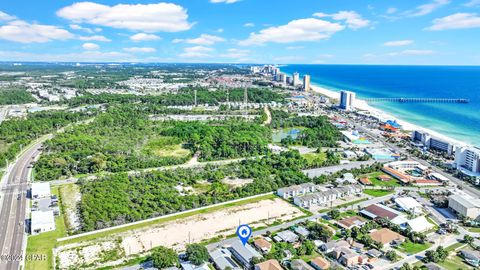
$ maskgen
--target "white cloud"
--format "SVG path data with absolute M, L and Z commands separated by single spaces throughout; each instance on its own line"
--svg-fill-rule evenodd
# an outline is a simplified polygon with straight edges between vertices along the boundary
M 235 3 L 241 1 L 239 0 L 210 0 L 211 3 L 223 3 L 230 4 Z
M 407 12 L 409 15 L 414 17 L 423 16 L 431 13 L 437 9 L 442 7 L 450 3 L 450 0 L 433 0 L 432 2 L 422 5 L 418 6 L 412 11 Z
M 0 51 L 0 58 L 6 61 L 47 61 L 70 62 L 133 62 L 138 60 L 133 56 L 127 53 L 115 52 L 84 51 L 80 53 L 57 54 L 43 53 L 34 53 L 11 51 Z
M 139 53 L 137 52 L 144 53 L 151 53 L 156 52 L 156 50 L 155 48 L 147 47 L 128 47 L 130 48 L 125 48 L 122 50 L 133 53 Z
M 148 32 L 164 31 L 165 32 L 175 32 L 184 31 L 189 29 L 193 26 L 188 21 L 188 15 L 186 9 L 178 5 L 170 3 L 144 4 L 121 4 L 110 6 L 99 4 L 92 2 L 78 2 L 57 11 L 57 15 L 61 17 L 72 21 L 78 23 L 84 22 L 92 24 L 122 29 L 138 30 Z
M 226 53 L 220 55 L 220 57 L 229 58 L 244 58 L 249 55 L 250 51 L 248 50 L 232 48 L 230 49 L 228 49 Z
M 326 17 L 330 17 L 335 20 L 340 21 L 345 21 L 348 27 L 355 30 L 358 29 L 369 26 L 370 22 L 370 21 L 362 18 L 362 16 L 354 11 L 342 11 L 332 14 L 319 13 L 315 13 L 314 16 L 322 18 Z
M 88 50 L 99 50 L 100 48 L 100 46 L 94 43 L 85 43 L 82 45 L 83 49 Z
M 433 25 L 427 28 L 427 30 L 436 31 L 455 29 L 461 29 L 476 28 L 480 27 L 480 16 L 474 13 L 457 13 L 441 18 L 433 20 Z
M 95 35 L 91 36 L 80 36 L 76 37 L 80 40 L 85 41 L 92 41 L 107 42 L 111 42 L 111 40 L 101 35 Z
M 390 15 L 395 13 L 399 10 L 397 8 L 391 7 L 387 9 L 386 13 Z
M 215 31 L 218 33 L 223 33 L 224 31 L 224 29 L 222 28 L 220 28 Z
M 391 47 L 400 46 L 404 46 L 409 45 L 414 43 L 414 41 L 412 40 L 399 40 L 395 41 L 389 41 L 384 43 L 384 44 L 382 45 Z
M 86 27 L 82 27 L 81 25 L 75 24 L 71 24 L 69 25 L 70 29 L 75 30 L 81 30 L 87 33 L 92 34 L 95 32 L 95 31 L 91 29 Z
M 175 39 L 174 38 L 173 43 L 178 43 L 183 42 L 191 44 L 202 45 L 212 45 L 218 42 L 224 42 L 225 40 L 224 38 L 217 36 L 205 34 L 202 34 L 200 37 L 191 39 Z
M 162 39 L 158 36 L 153 34 L 141 33 L 137 33 L 139 34 L 135 34 L 131 36 L 130 35 L 130 40 L 137 42 L 144 41 L 151 41 L 158 40 Z
M 183 53 L 179 55 L 180 57 L 185 58 L 204 58 L 211 57 L 210 52 L 215 51 L 211 48 L 202 46 L 193 46 L 195 47 L 191 47 L 185 48 Z
M 15 18 L 15 17 L 1 11 L 0 12 L 0 21 L 7 21 L 14 20 Z
M 261 45 L 268 42 L 283 43 L 306 41 L 315 41 L 327 39 L 335 33 L 344 29 L 345 27 L 337 23 L 334 23 L 314 18 L 307 18 L 305 19 L 299 19 L 291 21 L 288 24 L 284 25 L 266 28 L 257 33 L 251 33 L 248 39 L 239 42 L 240 45 L 253 45 L 251 44 Z
M 256 25 L 253 23 L 246 23 L 242 26 L 247 27 L 253 27 Z
M 429 55 L 434 54 L 434 51 L 430 50 L 405 50 L 403 51 L 390 53 L 387 55 L 392 56 L 412 56 Z
M 65 40 L 74 38 L 74 35 L 68 31 L 59 27 L 50 25 L 43 25 L 35 23 L 31 24 L 21 20 L 17 20 L 6 23 L 8 24 L 0 26 L 0 38 L 7 40 L 12 41 L 23 43 L 41 43 L 48 42 L 54 40 Z
M 469 7 L 473 7 L 480 6 L 480 0 L 472 0 L 464 4 L 464 6 Z

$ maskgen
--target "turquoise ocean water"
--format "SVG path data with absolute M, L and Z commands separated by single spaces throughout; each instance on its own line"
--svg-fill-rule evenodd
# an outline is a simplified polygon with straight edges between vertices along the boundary
M 460 141 L 480 146 L 480 67 L 464 66 L 376 66 L 354 65 L 289 65 L 280 67 L 282 71 L 288 73 L 299 72 L 302 77 L 304 73 L 312 76 L 312 84 L 336 91 L 345 90 L 355 91 L 359 98 L 402 97 L 447 98 L 465 98 L 470 99 L 470 103 L 466 104 L 442 103 L 401 103 L 393 102 L 371 103 L 371 105 L 406 121 L 438 132 Z

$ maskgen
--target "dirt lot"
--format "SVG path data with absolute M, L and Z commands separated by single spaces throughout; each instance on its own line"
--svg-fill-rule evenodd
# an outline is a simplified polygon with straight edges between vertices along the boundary
M 222 209 L 210 213 L 198 214 L 185 218 L 177 219 L 146 228 L 138 229 L 110 236 L 109 239 L 99 239 L 95 241 L 79 243 L 65 246 L 58 248 L 56 252 L 59 262 L 60 269 L 66 269 L 72 262 L 68 262 L 67 258 L 72 259 L 72 257 L 76 259 L 75 265 L 84 265 L 84 264 L 100 266 L 102 259 L 92 260 L 91 256 L 73 256 L 72 253 L 81 254 L 88 248 L 90 254 L 109 253 L 108 246 L 119 248 L 116 253 L 126 256 L 142 253 L 158 246 L 164 246 L 173 248 L 177 250 L 183 250 L 188 243 L 199 242 L 217 237 L 234 235 L 236 228 L 239 224 L 247 223 L 253 227 L 266 226 L 268 217 L 269 217 L 268 223 L 291 220 L 304 215 L 300 210 L 287 202 L 278 198 L 275 198 Z M 119 243 L 118 245 L 101 245 L 97 244 L 105 241 L 113 241 Z M 112 257 L 112 260 L 121 259 Z M 98 250 L 92 251 L 96 246 Z M 85 257 L 90 258 L 84 262 Z

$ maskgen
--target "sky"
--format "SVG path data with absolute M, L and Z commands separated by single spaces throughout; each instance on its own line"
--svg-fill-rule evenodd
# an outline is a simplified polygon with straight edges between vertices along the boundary
M 388 64 L 411 65 L 480 65 L 480 0 L 278 0 L 274 1 L 258 0 L 168 0 L 163 1 L 137 0 L 93 0 L 96 2 L 61 0 L 18 0 L 14 1 L 0 1 L 0 61 L 99 62 L 161 62 L 303 64 Z

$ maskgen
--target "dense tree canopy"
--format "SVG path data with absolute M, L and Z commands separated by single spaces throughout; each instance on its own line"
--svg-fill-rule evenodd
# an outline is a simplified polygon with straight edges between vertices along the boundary
M 32 102 L 36 101 L 30 93 L 23 89 L 0 89 L 0 105 L 21 104 Z

